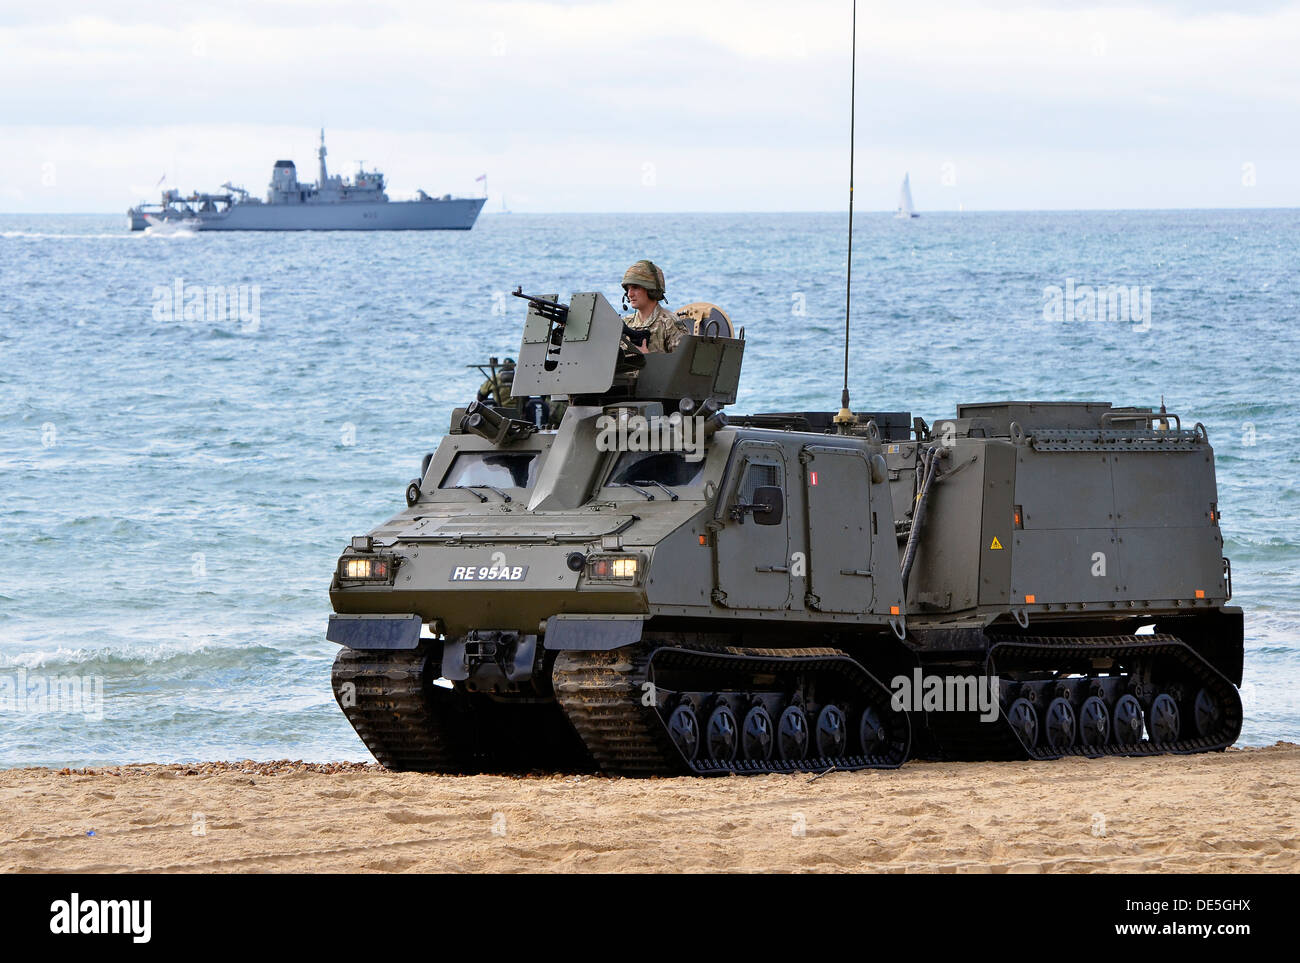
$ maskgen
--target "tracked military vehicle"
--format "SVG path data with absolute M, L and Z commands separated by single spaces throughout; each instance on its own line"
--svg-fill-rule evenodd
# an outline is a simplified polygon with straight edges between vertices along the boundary
M 351 538 L 332 580 L 329 638 L 339 644 L 332 682 L 339 705 L 377 760 L 393 769 L 440 772 L 598 769 L 611 774 L 670 775 L 898 767 L 909 758 L 1051 758 L 1067 755 L 1185 753 L 1225 748 L 1240 731 L 1243 624 L 1223 552 L 1211 445 L 1202 424 L 1185 427 L 1177 414 L 1099 403 L 1009 402 L 965 405 L 931 425 L 902 411 L 732 413 L 746 345 L 721 312 L 699 311 L 697 329 L 669 354 L 629 352 L 622 321 L 601 294 L 575 294 L 570 304 L 531 298 L 512 389 L 517 409 L 474 403 L 453 413 L 448 432 L 408 487 L 405 508 L 371 532 Z M 562 397 L 569 404 L 554 431 L 537 408 Z

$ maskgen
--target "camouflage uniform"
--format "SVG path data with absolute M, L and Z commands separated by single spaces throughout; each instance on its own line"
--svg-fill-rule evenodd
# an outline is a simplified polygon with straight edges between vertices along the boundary
M 623 319 L 630 328 L 640 331 L 647 330 L 651 333 L 646 346 L 648 352 L 671 352 L 676 348 L 682 336 L 689 333 L 686 322 L 657 303 L 654 311 L 648 319 L 643 319 L 639 312 L 634 312 Z
M 490 397 L 495 399 L 493 403 L 496 407 L 510 407 L 515 403 L 511 392 L 515 367 L 514 363 L 508 363 L 495 370 L 495 377 L 490 377 L 479 387 L 477 396 L 480 401 L 485 401 Z
M 568 406 L 568 401 L 563 401 L 549 400 L 550 412 L 547 427 L 552 428 L 558 428 L 565 412 Z

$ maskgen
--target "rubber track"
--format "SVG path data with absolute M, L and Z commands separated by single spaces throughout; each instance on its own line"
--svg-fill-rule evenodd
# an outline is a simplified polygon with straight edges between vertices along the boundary
M 907 714 L 893 711 L 888 690 L 847 654 L 835 649 L 771 650 L 744 647 L 710 651 L 665 646 L 653 649 L 644 644 L 607 652 L 563 652 L 557 659 L 553 672 L 554 693 L 586 746 L 605 773 L 637 776 L 689 774 L 708 775 L 891 768 L 901 767 L 910 750 L 911 734 Z M 656 707 L 642 705 L 643 683 L 649 680 L 655 665 L 667 663 L 701 672 L 758 673 L 789 676 L 811 669 L 840 675 L 875 707 L 886 725 L 892 725 L 888 753 L 871 756 L 815 757 L 798 760 L 755 761 L 738 759 L 730 763 L 698 758 L 688 761 L 668 735 L 665 721 Z
M 1171 658 L 1202 687 L 1207 688 L 1223 708 L 1221 730 L 1210 735 L 1157 744 L 1145 739 L 1132 744 L 1112 743 L 1102 746 L 1073 746 L 1063 751 L 1041 745 L 1036 747 L 1025 746 L 1016 731 L 1002 717 L 1005 727 L 1015 735 L 1023 750 L 1030 758 L 1042 760 L 1073 756 L 1146 756 L 1170 753 L 1185 754 L 1220 750 L 1232 745 L 1239 735 L 1242 723 L 1242 706 L 1237 688 L 1197 653 L 1175 636 L 1154 634 L 1149 636 L 1099 637 L 1043 637 L 1009 640 L 994 640 L 986 660 L 986 673 L 996 675 L 995 661 L 1000 656 L 1012 657 L 1021 668 L 1027 663 L 1042 662 L 1047 669 L 1063 660 L 1111 658 L 1130 662 L 1135 659 Z M 1183 718 L 1184 729 L 1193 721 Z
M 453 750 L 453 735 L 446 716 L 432 699 L 427 674 L 428 653 L 423 646 L 414 650 L 384 651 L 361 651 L 342 646 L 333 664 L 332 681 L 336 701 L 366 746 L 382 765 L 391 770 L 425 772 L 460 772 L 465 768 L 462 759 Z M 354 698 L 344 700 L 344 685 L 352 684 Z
M 1235 743 L 1242 724 L 1242 709 L 1239 695 L 1232 683 L 1178 637 L 1170 635 L 1133 636 L 992 638 L 984 670 L 987 676 L 998 675 L 997 664 L 1000 658 L 1004 668 L 1051 670 L 1078 661 L 1112 657 L 1129 664 L 1135 660 L 1172 659 L 1195 684 L 1209 689 L 1223 708 L 1222 727 L 1214 734 L 1157 744 L 1148 738 L 1129 744 L 1115 742 L 1100 746 L 1075 745 L 1064 751 L 1048 748 L 1040 732 L 1039 746 L 1027 747 L 1018 733 L 1007 721 L 1004 705 L 996 724 L 980 723 L 972 713 L 928 713 L 927 720 L 945 758 L 1024 759 L 1049 760 L 1069 756 L 1149 756 L 1169 753 L 1184 754 L 1221 750 Z M 1192 724 L 1190 719 L 1183 718 L 1184 727 Z

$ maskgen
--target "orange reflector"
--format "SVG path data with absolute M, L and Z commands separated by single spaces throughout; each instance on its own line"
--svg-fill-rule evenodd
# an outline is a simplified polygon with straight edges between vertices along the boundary
M 1195 592 L 1195 597 L 1199 599 L 1205 598 L 1205 591 L 1198 588 Z
M 898 615 L 900 612 L 900 607 L 896 605 L 890 607 L 890 613 L 893 615 Z
M 1021 516 L 1019 512 L 1014 512 L 1014 523 L 1018 528 L 1021 524 Z
M 706 544 L 706 536 L 703 534 L 699 534 L 699 544 L 702 546 Z
M 1032 594 L 1028 594 L 1024 596 L 1025 603 L 1030 604 L 1034 604 L 1036 596 Z

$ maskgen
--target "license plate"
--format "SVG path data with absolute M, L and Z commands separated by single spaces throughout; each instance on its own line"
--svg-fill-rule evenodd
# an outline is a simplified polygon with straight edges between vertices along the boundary
M 526 579 L 528 565 L 512 566 L 506 566 L 458 566 L 453 569 L 449 577 L 449 581 L 522 581 Z

